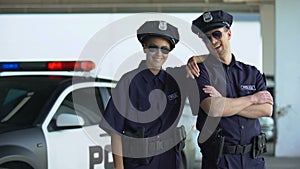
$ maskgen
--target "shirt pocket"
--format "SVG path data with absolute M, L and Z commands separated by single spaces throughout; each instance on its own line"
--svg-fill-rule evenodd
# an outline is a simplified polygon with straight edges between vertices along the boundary
M 257 90 L 255 84 L 247 83 L 245 84 L 241 84 L 239 87 L 239 95 L 240 97 L 245 96 L 251 95 L 252 94 L 256 92 Z
M 177 91 L 173 92 L 171 92 L 166 95 L 167 97 L 167 103 L 172 105 L 180 103 L 180 97 L 181 97 L 179 92 Z
M 132 107 L 131 111 L 135 110 L 143 112 L 148 110 L 149 109 L 151 105 L 149 99 L 150 98 L 146 95 L 142 95 L 144 96 L 136 95 L 138 96 L 135 96 L 131 99 L 130 99 Z

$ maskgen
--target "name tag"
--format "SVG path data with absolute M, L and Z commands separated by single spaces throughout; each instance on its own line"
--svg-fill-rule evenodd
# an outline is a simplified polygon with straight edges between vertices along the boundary
M 175 99 L 179 97 L 178 93 L 176 92 L 174 93 L 173 93 L 167 96 L 168 100 L 170 101 Z
M 256 89 L 255 85 L 241 85 L 240 88 L 241 86 L 241 90 L 245 90 L 256 91 Z

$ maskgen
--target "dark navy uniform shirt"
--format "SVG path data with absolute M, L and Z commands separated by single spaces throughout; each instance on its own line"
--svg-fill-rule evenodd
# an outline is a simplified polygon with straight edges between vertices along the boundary
M 112 94 L 112 96 L 104 113 L 104 118 L 107 122 L 102 122 L 99 126 L 111 133 L 114 130 L 119 133 L 124 133 L 124 131 L 129 130 L 133 131 L 144 127 L 144 137 L 150 137 L 159 135 L 171 127 L 176 128 L 184 105 L 179 85 L 175 79 L 165 71 L 161 70 L 156 76 L 142 64 L 140 64 L 139 68 L 127 73 L 121 78 Z M 141 165 L 136 162 L 136 159 L 124 157 L 124 164 L 126 169 L 134 168 L 135 169 L 163 169 L 168 168 L 177 169 L 182 161 L 180 153 L 176 152 L 175 147 L 162 154 L 152 157 L 150 165 Z M 156 112 L 147 112 L 155 115 L 150 117 L 151 121 L 146 121 L 150 118 L 145 116 L 144 112 L 148 110 L 151 107 L 149 99 L 149 93 L 155 89 L 159 89 L 165 92 L 155 100 L 160 102 L 161 98 L 160 97 L 165 97 L 167 102 L 165 109 L 159 114 Z M 161 110 L 160 105 L 162 104 L 152 105 L 152 106 Z
M 266 85 L 264 77 L 256 67 L 248 65 L 238 61 L 236 61 L 233 55 L 231 63 L 228 65 L 223 64 L 214 57 L 209 55 L 206 60 L 202 63 L 198 64 L 200 71 L 200 76 L 196 79 L 199 87 L 201 101 L 208 97 L 210 97 L 209 94 L 204 93 L 201 89 L 208 85 L 214 86 L 222 95 L 228 98 L 236 98 L 253 94 L 259 91 L 266 90 Z M 238 144 L 243 145 L 250 144 L 253 138 L 261 133 L 261 127 L 258 119 L 252 119 L 243 117 L 238 115 L 227 117 L 222 117 L 219 123 L 219 127 L 223 128 L 223 133 L 225 136 L 225 142 L 230 143 L 237 145 Z M 196 125 L 198 130 L 201 131 L 207 118 L 207 114 L 200 108 L 198 116 Z M 237 159 L 241 159 L 238 156 Z

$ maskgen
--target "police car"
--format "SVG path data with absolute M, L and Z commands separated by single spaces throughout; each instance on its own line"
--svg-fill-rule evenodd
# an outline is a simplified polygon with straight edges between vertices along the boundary
M 113 163 L 110 142 L 110 136 L 104 131 L 98 127 L 102 113 L 111 95 L 110 90 L 117 82 L 109 80 L 95 77 L 90 72 L 96 65 L 90 61 L 63 61 L 61 62 L 0 62 L 0 164 L 0 168 L 18 169 L 113 169 Z M 183 115 L 182 123 L 186 125 L 187 132 L 186 146 L 182 153 L 184 157 L 185 168 L 193 168 L 194 161 L 195 157 L 194 130 L 190 120 L 183 119 L 189 119 L 189 115 Z
M 62 62 L 13 62 L 15 63 L 4 62 L 0 63 L 0 142 L 0 168 L 19 169 L 90 169 L 109 169 L 113 168 L 113 163 L 110 148 L 110 136 L 98 127 L 102 112 L 110 96 L 110 88 L 114 85 L 113 81 L 91 77 L 88 72 L 96 66 L 90 61 L 64 61 Z

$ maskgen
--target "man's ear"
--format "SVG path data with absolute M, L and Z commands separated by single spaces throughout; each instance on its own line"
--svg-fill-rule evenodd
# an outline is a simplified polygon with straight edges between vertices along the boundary
M 230 28 L 227 32 L 228 38 L 228 40 L 230 40 L 232 36 Z

